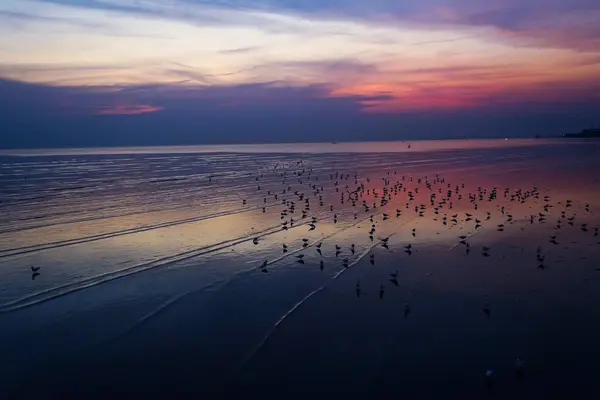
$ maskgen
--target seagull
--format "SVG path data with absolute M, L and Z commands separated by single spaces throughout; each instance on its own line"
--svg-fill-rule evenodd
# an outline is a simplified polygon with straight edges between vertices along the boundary
M 320 262 L 320 270 L 323 271 L 324 269 L 324 262 L 322 259 Z
M 36 267 L 32 266 L 30 267 L 32 272 L 36 272 L 40 270 L 41 267 Z
M 493 371 L 488 369 L 485 373 L 485 378 L 486 384 L 490 390 L 491 388 L 492 390 L 493 382 L 493 378 L 494 374 Z
M 491 314 L 490 307 L 489 309 L 489 304 L 486 300 L 486 303 L 485 301 L 482 307 L 482 310 L 487 317 L 489 318 Z
M 316 250 L 318 253 L 318 254 L 322 255 L 321 246 L 322 246 L 322 242 L 318 243 L 316 246 Z
M 519 358 L 517 358 L 515 362 L 515 373 L 517 378 L 522 378 L 524 374 L 525 364 L 525 362 Z
M 395 286 L 399 286 L 397 278 L 398 278 L 398 271 L 396 270 L 395 272 L 390 274 L 390 282 L 392 282 Z
M 267 267 L 268 262 L 269 261 L 265 260 L 264 261 L 260 267 L 259 267 L 261 270 L 261 272 L 266 273 L 268 272 Z
M 384 286 L 382 285 L 381 284 L 379 293 L 380 299 L 383 299 L 384 295 Z

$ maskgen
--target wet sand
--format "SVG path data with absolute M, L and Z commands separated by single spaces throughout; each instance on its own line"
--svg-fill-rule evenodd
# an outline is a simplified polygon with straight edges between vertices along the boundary
M 595 367 L 600 320 L 600 239 L 593 230 L 600 225 L 600 146 L 594 142 L 532 141 L 509 146 L 503 141 L 487 141 L 484 146 L 463 148 L 456 144 L 398 146 L 396 153 L 386 150 L 348 153 L 284 152 L 257 154 L 79 155 L 70 167 L 71 154 L 4 159 L 2 189 L 5 220 L 1 233 L 0 348 L 4 381 L 0 389 L 18 398 L 198 397 L 256 396 L 359 395 L 381 398 L 400 396 L 411 398 L 596 398 Z M 347 193 L 362 183 L 366 190 L 353 207 Z M 302 220 L 300 192 L 310 199 L 310 210 Z M 515 378 L 515 359 L 525 360 L 525 375 Z M 382 207 L 384 177 L 392 198 Z M 29 186 L 23 189 L 18 170 L 26 172 Z M 283 220 L 295 219 L 295 226 L 282 231 Z M 40 275 L 32 279 L 30 265 L 41 266 Z M 452 204 L 437 205 L 452 190 Z M 371 214 L 376 228 L 372 242 L 369 237 Z M 296 202 L 292 214 L 281 198 Z M 307 230 L 312 216 L 317 217 L 316 230 Z M 493 382 L 484 378 L 487 369 L 494 371 Z M 465 234 L 471 252 L 458 240 Z M 258 267 L 268 259 L 267 273 Z M 31 172 L 42 169 L 37 182 Z M 311 185 L 324 188 L 316 196 Z M 389 250 L 380 245 L 389 236 Z M 414 209 L 424 204 L 423 217 Z M 438 215 L 430 203 L 432 192 Z M 397 271 L 397 285 L 389 279 Z M 322 257 L 315 246 L 322 242 Z M 488 199 L 495 186 L 496 199 Z M 304 265 L 296 261 L 304 253 Z M 101 165 L 94 174 L 91 165 Z M 371 206 L 366 212 L 362 200 Z

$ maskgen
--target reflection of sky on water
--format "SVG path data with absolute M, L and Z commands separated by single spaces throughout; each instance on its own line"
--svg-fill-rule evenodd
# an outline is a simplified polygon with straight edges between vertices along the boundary
M 3 312 L 37 302 L 36 306 L 0 315 L 0 326 L 9 326 L 4 343 L 20 343 L 34 331 L 45 332 L 56 344 L 63 329 L 83 332 L 72 341 L 85 348 L 95 339 L 102 344 L 90 349 L 101 365 L 104 341 L 123 336 L 107 354 L 137 358 L 146 346 L 161 346 L 159 340 L 180 340 L 171 350 L 183 357 L 222 357 L 221 370 L 209 363 L 203 373 L 217 384 L 233 364 L 239 363 L 282 316 L 310 293 L 318 291 L 291 319 L 256 362 L 263 367 L 302 338 L 301 331 L 327 338 L 335 332 L 335 324 L 377 324 L 390 339 L 399 333 L 399 321 L 389 322 L 378 307 L 401 316 L 404 302 L 415 303 L 415 335 L 446 327 L 432 318 L 443 311 L 477 332 L 482 299 L 491 298 L 497 330 L 481 333 L 506 344 L 502 322 L 510 324 L 510 315 L 519 315 L 519 323 L 527 323 L 519 302 L 529 300 L 527 308 L 543 326 L 556 324 L 551 313 L 544 313 L 544 302 L 564 311 L 597 300 L 593 261 L 599 249 L 592 229 L 600 223 L 594 213 L 600 207 L 596 144 L 544 144 L 539 146 L 507 147 L 501 140 L 496 147 L 460 149 L 410 153 L 288 154 L 239 155 L 235 154 L 135 155 L 79 155 L 65 167 L 71 156 L 24 157 L 4 162 L 1 189 L 0 274 L 4 283 L 0 295 Z M 556 246 L 548 243 L 567 198 L 574 202 L 565 217 L 575 216 L 574 227 L 564 223 Z M 354 172 L 369 191 L 359 198 L 355 208 L 347 199 L 340 205 L 341 193 L 355 189 Z M 403 185 L 383 209 L 380 205 L 384 177 Z M 447 203 L 436 216 L 429 202 L 433 192 L 436 203 L 452 189 L 452 210 Z M 537 186 L 540 199 L 530 197 L 523 203 L 510 200 L 515 190 L 530 191 Z M 303 342 L 310 352 L 320 351 L 335 359 L 339 354 L 316 345 L 315 338 Z M 361 280 L 366 295 L 364 303 L 352 303 L 356 281 Z M 481 188 L 487 191 L 475 212 L 468 196 Z M 548 270 L 540 271 L 535 259 L 537 245 L 543 248 Z M 96 330 L 79 325 L 91 316 L 109 327 Z M 302 192 L 310 198 L 310 210 L 302 221 L 303 202 L 295 193 Z M 433 183 L 431 192 L 417 180 L 426 176 L 432 182 L 437 174 L 446 181 Z M 460 235 L 468 235 L 473 251 L 467 256 L 463 245 L 456 244 Z M 391 286 L 388 275 L 398 269 L 400 276 L 398 289 Z M 309 184 L 324 187 L 322 207 Z M 9 357 L 15 362 L 25 362 L 16 344 Z M 548 214 L 546 223 L 530 223 L 530 215 Z M 42 266 L 41 275 L 32 281 L 29 265 Z M 358 333 L 349 335 L 341 343 L 362 343 Z M 340 275 L 344 257 L 357 264 Z M 376 294 L 383 283 L 386 287 L 385 303 L 380 303 Z M 348 179 L 338 178 L 340 191 L 335 191 L 335 172 L 350 174 Z M 375 216 L 374 241 L 369 240 L 370 214 Z M 294 162 L 303 159 L 305 173 L 298 177 Z M 466 212 L 481 220 L 482 227 L 476 231 Z M 314 215 L 319 220 L 313 232 L 304 224 Z M 282 222 L 294 217 L 295 227 L 281 231 Z M 255 269 L 266 259 L 270 262 L 267 275 Z M 286 179 L 272 169 L 277 164 L 286 165 Z M 378 245 L 379 238 L 390 236 L 388 251 Z M 491 257 L 482 257 L 482 246 L 491 246 Z M 359 346 L 348 354 L 356 358 L 365 348 Z M 498 198 L 490 202 L 487 197 L 495 186 Z M 375 252 L 375 266 L 369 265 L 368 251 Z M 544 212 L 546 194 L 554 207 Z M 296 202 L 294 214 L 283 200 Z M 323 258 L 315 251 L 318 242 L 322 242 Z M 414 208 L 426 204 L 423 218 Z M 412 256 L 403 251 L 407 244 L 413 245 Z M 56 348 L 69 351 L 71 345 L 63 343 Z M 589 223 L 589 232 L 582 232 L 581 223 Z M 148 355 L 156 362 L 165 353 Z M 361 205 L 363 199 L 371 208 L 366 213 Z M 406 209 L 408 191 L 415 193 Z M 305 264 L 296 263 L 300 254 L 304 254 Z M 381 212 L 388 212 L 390 218 L 383 222 Z M 497 232 L 498 224 L 505 224 L 505 232 Z M 595 302 L 587 313 L 597 314 Z M 196 346 L 188 355 L 182 347 Z M 288 253 L 282 253 L 282 243 L 288 244 Z M 356 254 L 350 252 L 350 244 L 355 244 Z M 515 223 L 505 222 L 509 213 Z M 210 350 L 203 343 L 216 343 Z M 335 244 L 342 248 L 336 257 Z M 445 214 L 449 224 L 441 224 Z M 457 224 L 449 223 L 456 214 Z

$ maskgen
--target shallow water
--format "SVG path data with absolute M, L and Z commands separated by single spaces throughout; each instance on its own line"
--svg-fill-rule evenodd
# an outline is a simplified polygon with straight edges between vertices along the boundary
M 593 398 L 600 310 L 599 236 L 595 236 L 600 206 L 600 142 L 557 140 L 472 140 L 381 143 L 360 143 L 163 148 L 6 151 L 0 157 L 0 349 L 3 358 L 1 390 L 19 397 L 97 397 L 139 395 L 161 398 L 172 396 L 278 395 L 287 396 L 315 393 L 361 393 L 372 396 L 404 395 L 414 399 L 449 395 L 475 399 L 490 394 L 512 398 L 551 395 Z M 515 358 L 526 360 L 525 379 L 514 379 Z M 354 206 L 347 196 L 363 183 L 365 189 Z M 483 381 L 486 369 L 496 372 L 491 390 Z M 436 207 L 451 189 L 452 197 L 434 213 L 430 195 Z M 391 199 L 382 207 L 383 187 L 387 185 Z M 469 235 L 470 253 L 456 237 Z M 310 210 L 301 218 L 305 202 L 300 196 L 310 199 Z M 398 286 L 389 281 L 389 274 L 398 270 Z M 382 237 L 389 237 L 389 250 L 380 246 Z M 541 269 L 536 259 L 537 247 L 544 258 Z M 371 214 L 377 230 L 370 241 Z M 292 218 L 295 224 L 285 231 L 281 225 Z M 316 216 L 316 229 L 310 232 L 307 224 Z M 481 311 L 485 301 L 489 304 L 490 318 Z M 267 273 L 257 268 L 268 259 Z M 33 279 L 30 266 L 41 267 Z M 293 214 L 284 201 L 295 202 Z M 322 243 L 322 257 L 316 252 L 316 244 Z M 423 203 L 423 216 L 414 210 Z M 483 222 L 475 230 L 475 217 Z M 548 242 L 556 234 L 558 245 Z M 409 243 L 413 254 L 403 252 Z M 482 246 L 491 247 L 483 257 Z M 494 187 L 497 197 L 488 199 Z M 303 253 L 305 264 L 296 262 Z

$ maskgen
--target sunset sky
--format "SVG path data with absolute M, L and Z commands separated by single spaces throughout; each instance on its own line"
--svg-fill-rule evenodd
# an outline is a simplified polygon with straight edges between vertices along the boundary
M 22 147 L 239 142 L 398 139 L 475 136 L 528 136 L 560 133 L 600 124 L 600 4 L 597 0 L 368 0 L 1 0 L 0 9 L 0 147 Z

